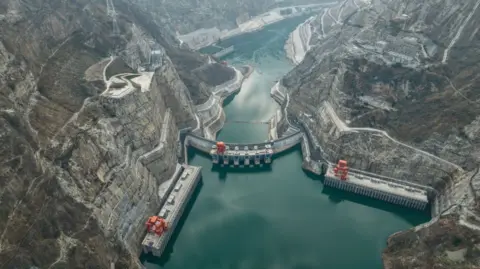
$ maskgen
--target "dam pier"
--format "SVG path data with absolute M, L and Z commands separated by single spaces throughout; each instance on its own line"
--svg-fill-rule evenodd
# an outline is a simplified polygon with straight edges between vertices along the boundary
M 329 164 L 325 176 L 324 182 L 325 186 L 336 188 L 347 191 L 395 204 L 420 210 L 424 210 L 429 203 L 427 190 L 412 186 L 406 186 L 398 183 L 385 180 L 377 177 L 365 175 L 349 171 L 345 160 L 340 160 L 336 166 Z
M 162 199 L 161 204 L 161 209 L 158 215 L 150 217 L 146 223 L 147 229 L 147 234 L 142 243 L 142 249 L 145 254 L 151 253 L 155 256 L 160 257 L 169 241 L 189 201 L 201 178 L 201 167 L 191 166 L 184 165 L 178 168 L 172 179 L 164 183 L 160 190 Z

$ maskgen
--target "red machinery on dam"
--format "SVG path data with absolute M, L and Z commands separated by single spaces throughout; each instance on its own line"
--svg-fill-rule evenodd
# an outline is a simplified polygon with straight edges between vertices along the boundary
M 334 168 L 334 175 L 342 180 L 346 180 L 347 179 L 348 171 L 347 161 L 343 160 L 339 160 L 337 164 Z
M 381 200 L 396 204 L 421 210 L 425 209 L 429 202 L 428 198 L 428 194 L 426 190 L 412 185 L 402 184 L 392 179 L 385 178 L 381 178 L 377 175 L 353 169 L 350 171 L 346 160 L 339 160 L 336 165 L 330 164 L 325 175 L 324 182 L 326 186 L 332 187 Z
M 270 164 L 272 161 L 272 157 L 274 152 L 271 144 L 265 144 L 262 149 L 257 145 L 255 145 L 250 148 L 248 146 L 232 145 L 227 145 L 223 142 L 219 141 L 212 145 L 210 152 L 214 164 L 229 165 L 232 160 L 235 167 L 236 166 L 253 166 L 253 162 L 256 165 L 263 165 L 261 163 L 262 159 L 265 164 Z
M 217 153 L 219 154 L 223 154 L 225 152 L 226 148 L 225 143 L 223 142 L 217 142 L 216 145 L 217 149 Z
M 154 233 L 159 236 L 160 236 L 164 233 L 163 232 L 167 230 L 168 226 L 166 220 L 157 216 L 150 216 L 146 223 L 147 231 L 147 232 Z

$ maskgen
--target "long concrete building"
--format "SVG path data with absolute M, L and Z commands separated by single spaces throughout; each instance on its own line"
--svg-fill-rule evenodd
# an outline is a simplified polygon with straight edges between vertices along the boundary
M 143 251 L 145 253 L 150 253 L 155 256 L 160 257 L 165 249 L 178 223 L 182 216 L 185 209 L 201 178 L 201 167 L 191 166 L 186 166 L 182 174 L 178 177 L 174 178 L 172 182 L 168 182 L 167 186 L 163 188 L 164 193 L 162 195 L 163 206 L 162 206 L 158 216 L 166 220 L 168 227 L 164 233 L 160 235 L 153 233 L 147 233 L 142 243 Z M 163 199 L 167 197 L 169 199 Z
M 325 185 L 347 191 L 392 203 L 420 210 L 424 210 L 429 203 L 427 190 L 404 185 L 365 175 L 349 172 L 347 178 L 343 180 L 335 175 L 332 165 L 329 165 L 325 175 L 324 183 Z
M 279 154 L 301 143 L 306 143 L 305 136 L 302 132 L 298 131 L 275 140 L 258 143 L 243 144 L 235 143 L 225 143 L 226 151 L 220 154 L 216 147 L 217 141 L 207 139 L 191 134 L 187 135 L 185 141 L 185 146 L 191 146 L 203 152 L 211 155 L 213 164 L 222 164 L 224 165 L 233 164 L 238 166 L 264 163 L 267 164 L 271 163 L 274 155 Z

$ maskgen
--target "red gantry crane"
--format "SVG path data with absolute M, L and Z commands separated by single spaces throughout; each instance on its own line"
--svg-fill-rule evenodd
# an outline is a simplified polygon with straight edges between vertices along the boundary
M 341 180 L 345 180 L 347 179 L 348 171 L 347 161 L 343 160 L 339 160 L 337 164 L 334 168 L 334 173 L 336 177 L 340 177 Z
M 150 216 L 146 223 L 147 231 L 147 232 L 151 233 L 155 233 L 156 235 L 160 236 L 164 233 L 163 232 L 167 230 L 168 226 L 166 220 L 157 216 Z
M 225 151 L 226 147 L 224 142 L 218 142 L 216 143 L 217 149 L 217 153 L 219 154 L 223 154 Z

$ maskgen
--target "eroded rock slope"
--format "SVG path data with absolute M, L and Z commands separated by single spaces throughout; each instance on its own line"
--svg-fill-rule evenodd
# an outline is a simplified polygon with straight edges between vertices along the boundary
M 138 259 L 139 246 L 144 230 L 144 219 L 158 211 L 158 185 L 172 175 L 176 167 L 178 130 L 198 125 L 194 114 L 192 95 L 207 100 L 210 88 L 223 81 L 211 81 L 208 72 L 191 74 L 193 70 L 209 63 L 209 59 L 205 56 L 178 48 L 176 39 L 153 20 L 151 15 L 129 1 L 115 1 L 115 21 L 110 17 L 107 2 L 82 0 L 72 1 L 7 0 L 0 3 L 0 268 L 108 268 L 112 262 L 119 268 L 139 268 Z M 222 66 L 216 66 L 216 73 L 226 74 L 224 81 L 228 80 L 232 71 Z
M 346 158 L 352 167 L 430 186 L 438 190 L 438 196 L 432 207 L 433 215 L 449 214 L 448 218 L 441 217 L 438 223 L 423 228 L 418 232 L 417 249 L 413 251 L 408 244 L 397 244 L 408 236 L 402 234 L 393 236 L 385 253 L 386 268 L 457 268 L 444 265 L 441 261 L 452 261 L 444 250 L 453 251 L 464 248 L 465 244 L 449 244 L 444 241 L 449 238 L 428 234 L 448 231 L 466 241 L 476 256 L 457 261 L 459 268 L 475 268 L 479 266 L 477 237 L 470 237 L 471 233 L 478 234 L 479 193 L 480 178 L 477 174 L 480 161 L 479 119 L 480 115 L 480 65 L 478 60 L 480 47 L 480 1 L 474 0 L 465 1 L 435 0 L 416 1 L 378 0 L 346 0 L 335 7 L 326 9 L 310 22 L 314 34 L 309 44 L 313 46 L 302 62 L 281 81 L 289 95 L 289 110 L 292 120 L 302 124 L 313 133 L 328 160 L 334 162 L 340 158 Z M 432 251 L 436 244 L 424 243 L 432 235 L 442 246 L 429 261 L 417 265 L 415 259 L 405 258 L 418 257 L 418 249 Z

